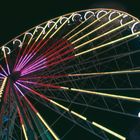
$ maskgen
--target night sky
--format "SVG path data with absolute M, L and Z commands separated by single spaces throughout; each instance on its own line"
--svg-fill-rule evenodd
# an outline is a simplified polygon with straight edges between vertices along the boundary
M 129 0 L 83 0 L 79 1 L 75 0 L 59 0 L 61 1 L 53 0 L 43 0 L 45 1 L 39 0 L 27 0 L 29 1 L 23 0 L 18 1 L 12 0 L 2 0 L 0 4 L 0 45 L 2 45 L 11 39 L 34 26 L 35 26 L 45 21 L 54 17 L 59 16 L 63 14 L 79 10 L 93 8 L 102 8 L 100 7 L 107 8 L 112 8 L 122 10 L 127 12 L 139 18 L 140 18 L 139 7 L 139 0 L 133 0 L 135 1 Z
M 57 16 L 59 16 L 67 13 L 85 9 L 98 8 L 111 8 L 125 11 L 129 13 L 138 18 L 140 18 L 140 0 L 89 0 L 59 0 L 61 1 L 53 0 L 43 0 L 45 1 L 37 0 L 32 1 L 30 0 L 27 1 L 23 0 L 19 0 L 18 2 L 14 0 L 3 0 L 4 2 L 0 1 L 0 46 L 4 44 L 16 36 L 29 29 L 39 24 Z M 133 128 L 130 133 L 129 139 L 133 140 L 137 140 L 140 139 L 140 138 L 135 138 L 138 137 L 139 137 L 137 131 L 139 130 L 140 126 L 139 124 L 134 124 Z

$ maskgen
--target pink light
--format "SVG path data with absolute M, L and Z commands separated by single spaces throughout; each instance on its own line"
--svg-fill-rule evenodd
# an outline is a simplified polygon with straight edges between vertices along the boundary
M 17 84 L 26 89 L 33 93 L 46 100 L 46 101 L 50 101 L 50 99 L 36 91 L 18 82 L 16 82 Z
M 14 85 L 19 92 L 24 98 L 28 103 L 35 113 L 37 113 L 37 111 L 31 103 L 22 92 L 16 84 L 14 84 Z
M 25 56 L 22 60 L 17 67 L 17 71 L 18 71 L 22 70 L 20 69 L 23 68 L 26 61 L 26 56 L 27 58 L 31 56 L 33 54 L 28 54 L 30 55 L 25 55 Z M 28 62 L 27 61 L 27 63 L 28 63 Z
M 7 77 L 8 75 L 8 74 L 2 66 L 0 64 L 0 67 L 5 74 Z
M 22 72 L 31 69 L 31 68 L 37 68 L 39 66 L 46 64 L 46 62 L 44 64 L 43 61 L 46 61 L 46 58 L 43 59 L 41 60 L 40 59 L 34 62 L 35 62 L 28 66 L 28 67 L 26 67 L 22 70 Z M 37 61 L 39 61 L 38 63 Z M 41 62 L 42 64 L 40 64 Z M 40 64 L 40 65 L 39 64 Z M 37 65 L 37 66 L 36 66 Z
M 4 74 L 0 73 L 1 76 L 6 77 Z
M 53 88 L 60 89 L 62 87 L 60 86 L 53 85 L 51 84 L 47 84 L 35 82 L 28 81 L 18 80 L 18 82 L 20 82 L 30 84 L 42 86 L 49 88 Z
M 38 67 L 40 68 L 36 69 L 22 73 L 21 72 L 21 76 L 24 76 L 28 74 L 33 73 L 37 71 L 41 70 L 47 67 L 48 66 L 44 66 L 42 67 Z

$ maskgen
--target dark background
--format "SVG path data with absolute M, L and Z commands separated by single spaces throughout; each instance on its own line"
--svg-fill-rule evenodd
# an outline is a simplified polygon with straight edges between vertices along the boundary
M 16 0 L 18 1 L 12 0 L 4 0 L 0 2 L 0 46 L 2 45 L 14 37 L 27 30 L 34 26 L 39 24 L 49 19 L 66 13 L 84 9 L 93 8 L 98 8 L 96 7 L 103 8 L 112 8 L 122 10 L 127 12 L 139 18 L 140 18 L 139 7 L 140 9 L 140 1 L 138 0 L 58 0 L 60 1 L 54 0 L 43 0 L 45 1 L 39 0 L 27 0 L 29 1 L 23 0 Z
M 0 46 L 7 42 L 16 36 L 29 29 L 32 27 L 37 25 L 52 18 L 71 12 L 79 10 L 87 9 L 92 8 L 111 8 L 125 11 L 129 13 L 138 18 L 140 18 L 140 0 L 80 0 L 59 0 L 61 1 L 53 0 L 43 0 L 45 1 L 37 0 L 32 1 L 28 0 L 29 1 L 22 0 L 16 1 L 12 0 L 2 1 L 0 3 Z M 128 139 L 135 140 L 140 140 L 137 136 L 140 127 L 138 123 L 131 132 L 130 134 L 130 138 Z

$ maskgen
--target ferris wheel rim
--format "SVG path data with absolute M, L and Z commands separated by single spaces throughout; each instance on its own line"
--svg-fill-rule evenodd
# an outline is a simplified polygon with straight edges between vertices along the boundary
M 127 15 L 131 17 L 135 20 L 140 23 L 140 19 L 139 19 L 131 14 L 128 13 L 124 11 L 116 9 L 108 8 L 93 8 L 91 9 L 92 8 L 84 10 L 79 10 L 67 13 L 68 14 L 63 14 L 62 16 L 67 16 L 71 15 L 73 13 L 77 13 L 81 12 L 79 13 L 83 12 L 95 10 L 100 10 L 98 11 L 103 10 L 109 10 L 107 11 L 112 10 L 112 11 L 115 10 L 113 11 L 124 13 L 122 14 Z M 18 35 L 14 37 L 7 42 L 3 44 L 0 48 L 2 48 L 2 46 L 5 46 L 16 39 L 28 32 L 32 30 L 38 26 L 40 26 L 48 22 L 48 21 L 52 21 L 58 19 L 60 17 L 61 17 L 61 15 L 59 16 L 55 16 L 57 17 L 51 18 L 50 19 L 43 22 L 34 26 L 29 29 L 25 31 L 24 31 Z

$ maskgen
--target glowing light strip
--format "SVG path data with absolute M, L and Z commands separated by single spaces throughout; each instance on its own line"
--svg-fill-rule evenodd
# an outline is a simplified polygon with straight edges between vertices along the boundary
M 3 49 L 4 55 L 5 60 L 8 72 L 9 75 L 10 73 L 9 64 L 8 63 L 6 54 L 5 49 Z
M 122 14 L 120 15 L 105 23 L 91 31 L 77 39 L 78 40 L 74 40 L 74 41 L 70 43 L 73 44 L 74 44 L 82 39 L 86 37 L 94 32 L 95 32 L 105 26 L 109 24 L 115 20 L 121 17 L 122 16 L 124 15 Z M 77 46 L 77 48 L 80 46 L 84 45 L 82 43 L 81 45 Z
M 5 77 L 0 88 L 0 99 L 2 97 L 3 91 L 6 84 L 7 78 L 8 77 Z
M 81 92 L 90 94 L 102 96 L 116 98 L 120 99 L 133 101 L 140 102 L 140 98 L 136 98 L 132 97 L 124 96 L 112 94 L 110 94 L 99 92 L 86 90 L 73 88 L 68 87 L 58 86 L 50 84 L 46 84 L 34 82 L 26 81 L 18 80 L 19 82 L 23 82 L 32 84 L 35 85 L 33 84 L 38 85 L 45 87 L 48 87 L 49 89 L 49 87 L 57 89 L 61 89 L 73 91 Z
M 85 121 L 87 121 L 87 118 L 84 116 L 72 110 L 70 112 L 69 108 L 68 108 L 64 106 L 59 103 L 55 102 L 56 101 L 51 100 L 43 95 L 40 94 L 30 88 L 19 83 L 16 83 L 24 87 L 30 91 L 41 97 L 43 97 L 43 99 L 45 99 L 48 103 L 48 101 L 64 110 L 71 113 L 76 116 Z M 111 130 L 103 126 L 96 123 L 97 122 L 92 122 L 92 124 L 100 129 L 101 129 L 111 134 L 116 137 L 120 138 L 121 140 L 125 140 L 125 137 L 122 136 L 115 132 L 114 132 Z M 42 116 L 38 115 L 46 127 L 49 127 L 44 121 L 41 117 Z M 55 134 L 54 135 L 55 137 Z
M 27 45 L 29 45 L 33 38 L 36 32 L 36 29 L 35 29 L 30 39 L 31 40 L 29 40 Z
M 28 140 L 27 134 L 25 128 L 24 124 L 22 124 L 22 127 L 25 138 L 25 140 Z
M 74 112 L 76 111 L 71 111 L 71 113 L 80 118 L 86 121 L 87 119 L 87 118 L 83 116 L 78 113 Z
M 0 73 L 0 76 L 4 77 L 2 78 L 6 77 L 4 74 Z
M 53 131 L 45 121 L 38 112 L 36 113 L 38 117 L 39 117 L 42 122 L 46 127 L 55 139 L 55 140 L 59 140 L 59 139 Z
M 105 14 L 91 23 L 85 27 L 81 30 L 79 31 L 75 34 L 67 39 L 68 40 L 70 40 L 78 34 L 80 33 L 95 23 L 100 20 L 112 11 L 109 11 L 109 12 Z
M 42 58 L 37 60 L 36 61 L 29 65 L 27 65 L 23 70 L 22 68 L 22 72 L 29 71 L 33 69 L 35 69 L 46 64 L 46 58 Z
M 106 132 L 107 132 L 112 135 L 122 140 L 126 140 L 126 138 L 115 132 L 99 124 L 95 122 L 92 122 L 93 125 L 105 131 Z
M 96 75 L 94 76 L 98 75 L 102 75 L 115 74 L 120 74 L 131 73 L 129 74 L 134 73 L 139 73 L 140 71 L 140 70 L 126 70 L 122 71 L 118 71 L 106 72 L 99 72 L 91 73 L 87 73 L 75 74 L 77 73 L 73 74 L 69 74 L 55 75 L 43 76 L 31 77 L 27 78 L 29 77 L 26 78 L 20 78 L 24 80 L 25 79 L 25 80 L 30 79 L 46 78 L 58 78 L 65 77 L 70 76 L 68 77 L 82 76 L 92 76 Z
M 62 18 L 60 17 L 56 22 L 53 27 L 49 30 L 43 38 L 43 41 L 46 37 L 56 25 L 60 20 Z M 19 62 L 20 62 L 20 66 L 23 62 L 24 59 L 26 62 L 28 57 L 28 61 L 35 55 L 34 53 L 32 57 L 27 56 L 29 57 L 25 56 L 21 62 L 20 61 L 19 61 L 17 66 L 15 67 L 19 67 L 18 64 L 19 66 Z M 43 30 L 38 36 L 35 41 L 33 45 L 31 47 L 28 52 L 30 52 L 31 49 L 38 40 L 43 32 Z M 27 43 L 30 43 L 33 37 L 31 37 L 29 42 Z M 34 34 L 36 30 L 35 28 L 34 32 Z M 47 26 L 46 24 L 45 28 Z M 29 58 L 30 58 L 30 59 L 29 60 Z M 25 64 L 26 64 L 26 63 L 25 62 Z
M 117 27 L 103 34 L 92 39 L 91 40 L 92 42 L 104 36 L 114 32 L 130 24 L 134 22 L 136 20 L 131 20 L 133 21 L 127 22 L 127 23 Z M 84 44 L 84 43 L 74 48 L 75 49 L 77 49 L 85 45 Z M 78 41 L 79 41 L 80 38 L 76 40 L 76 42 Z M 97 28 L 93 31 L 98 30 L 98 28 Z M 75 41 L 73 42 L 72 43 L 72 44 L 75 43 Z M 82 36 L 81 38 L 83 38 Z M 91 32 L 92 32 L 92 31 L 91 30 Z M 89 33 L 88 32 L 88 34 L 89 34 Z M 86 35 L 87 35 L 87 34 L 86 33 Z M 86 42 L 85 43 L 86 45 Z
M 69 111 L 69 109 L 58 103 L 52 100 L 50 100 L 50 102 L 59 107 L 65 110 L 65 111 Z
M 48 34 L 51 32 L 52 29 L 54 28 L 61 19 L 61 16 L 54 25 L 46 34 L 43 38 L 42 40 L 44 40 Z M 64 26 L 64 24 L 61 25 L 60 27 L 52 34 L 51 37 L 48 38 L 50 38 L 53 37 Z M 33 57 L 35 54 L 32 55 L 32 57 L 29 57 L 29 56 L 28 57 L 24 57 L 25 60 L 24 61 L 26 62 L 24 65 L 27 64 L 28 61 L 30 61 Z M 34 49 L 34 52 L 35 52 L 35 50 L 36 50 L 36 53 L 38 52 L 38 50 L 36 50 L 37 49 L 37 47 Z M 36 41 L 38 40 L 38 37 L 40 37 L 40 35 L 37 37 Z M 29 50 L 31 50 L 32 47 Z M 36 43 L 34 42 L 34 44 Z M 42 35 L 42 32 L 41 32 Z M 34 45 L 31 45 L 34 46 Z M 72 15 L 71 15 L 72 16 Z M 64 23 L 65 23 L 65 22 Z M 42 42 L 42 41 L 41 42 Z M 38 46 L 38 45 L 37 45 Z M 39 48 L 40 49 L 40 48 Z M 26 59 L 25 58 L 26 58 Z M 26 61 L 27 61 L 27 62 Z
M 14 85 L 19 92 L 24 98 L 33 110 L 39 118 L 49 131 L 55 139 L 55 140 L 59 140 L 59 139 L 53 131 L 45 121 L 43 118 L 32 104 L 26 97 L 18 87 L 15 83 Z
M 21 76 L 25 76 L 25 75 L 39 71 L 47 67 L 48 66 L 43 66 L 41 67 L 27 71 L 28 72 L 21 73 Z
M 47 58 L 42 57 L 36 60 L 30 64 L 26 65 L 26 67 L 21 70 L 24 71 L 25 71 L 37 66 L 38 65 L 41 63 L 44 63 L 42 62 L 47 60 L 45 59 Z M 42 64 L 42 65 L 43 65 L 44 64 Z
M 82 52 L 80 53 L 75 54 L 75 56 L 79 56 L 87 53 L 101 48 L 111 45 L 115 43 L 118 43 L 119 42 L 130 38 L 140 34 L 140 30 L 139 32 L 137 32 L 133 34 L 128 35 L 124 37 L 120 38 L 116 40 L 114 40 L 112 41 L 101 45 L 90 49 Z M 90 40 L 86 42 L 87 44 L 90 43 Z
M 27 134 L 25 128 L 21 114 L 19 108 L 17 106 L 18 113 L 20 120 L 21 125 L 25 139 L 26 140 L 28 140 Z
M 123 136 L 122 136 L 119 134 L 101 125 L 93 121 L 92 124 L 96 127 L 103 130 L 104 131 L 122 140 L 126 140 L 127 139 Z M 71 111 L 67 108 L 62 105 L 60 105 L 60 104 L 55 102 L 54 104 L 59 107 L 69 112 L 69 111 L 74 115 L 78 117 L 83 120 L 87 121 L 87 118 L 84 116 L 74 111 Z M 49 100 L 53 103 L 55 101 L 52 102 L 52 100 Z
M 8 75 L 7 73 L 2 66 L 0 64 L 0 67 L 5 74 L 7 77 Z
M 63 27 L 74 14 L 74 13 L 70 16 L 69 17 L 57 30 L 49 37 L 51 38 Z
M 68 74 L 68 76 L 87 76 L 98 75 L 102 75 L 115 74 L 119 74 L 132 73 L 136 73 L 140 72 L 140 70 L 128 70 L 124 71 L 119 71 L 105 72 L 99 72 L 95 73 L 97 72 L 93 73 L 89 73 L 75 74 Z
M 109 97 L 121 99 L 127 100 L 140 102 L 140 98 L 135 98 L 126 96 L 122 96 L 118 95 L 110 94 L 100 92 L 85 90 L 73 88 L 68 88 L 70 89 L 66 89 L 68 90 L 81 92 L 86 93 L 97 95 Z
M 99 124 L 95 122 L 92 122 L 92 123 L 94 126 L 99 128 L 100 129 L 101 129 L 106 132 L 122 140 L 125 140 L 126 138 L 115 132 Z M 60 104 L 55 102 L 54 104 L 62 109 L 63 109 L 69 112 L 69 111 L 74 115 L 78 117 L 83 120 L 87 121 L 87 118 L 84 116 L 72 110 L 71 112 L 68 108 L 67 108 L 62 105 L 60 105 Z M 52 102 L 52 100 L 49 100 L 53 103 L 55 101 Z
M 77 27 L 79 27 L 89 20 L 92 16 L 93 18 L 93 15 L 91 15 L 91 16 L 82 22 L 77 26 L 69 32 L 64 36 L 62 37 L 65 38 L 70 34 L 77 29 L 79 28 Z
M 51 28 L 46 34 L 43 38 L 43 41 L 47 36 L 50 32 L 51 32 L 61 19 L 63 17 L 60 17 Z M 38 38 L 37 39 L 38 41 Z

